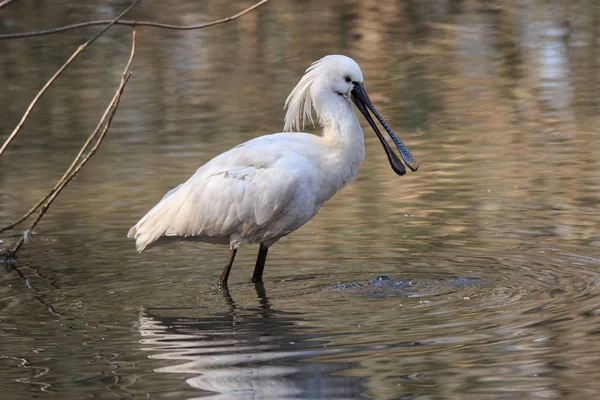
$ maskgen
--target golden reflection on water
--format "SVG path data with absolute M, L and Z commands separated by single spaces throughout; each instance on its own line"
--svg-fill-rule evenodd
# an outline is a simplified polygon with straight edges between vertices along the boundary
M 105 143 L 36 229 L 34 240 L 22 249 L 21 263 L 41 294 L 69 317 L 69 322 L 49 316 L 11 274 L 3 275 L 1 329 L 5 333 L 2 370 L 10 379 L 8 391 L 18 397 L 49 384 L 58 393 L 116 394 L 169 393 L 196 397 L 202 378 L 184 385 L 180 375 L 158 373 L 184 367 L 165 363 L 160 342 L 152 359 L 129 328 L 140 308 L 161 317 L 161 306 L 206 323 L 202 332 L 229 334 L 242 329 L 241 342 L 280 330 L 275 350 L 288 351 L 298 328 L 306 350 L 316 352 L 307 362 L 298 351 L 285 360 L 275 357 L 269 366 L 304 371 L 303 378 L 274 373 L 275 384 L 297 389 L 296 395 L 345 393 L 334 391 L 351 385 L 353 395 L 374 398 L 465 398 L 594 398 L 598 390 L 598 310 L 600 146 L 597 133 L 600 107 L 599 10 L 597 2 L 399 1 L 309 1 L 277 0 L 235 22 L 201 31 L 171 32 L 139 27 L 134 73 Z M 420 170 L 400 178 L 391 171 L 375 135 L 365 126 L 367 157 L 356 181 L 331 200 L 314 220 L 273 248 L 265 272 L 271 308 L 285 314 L 284 327 L 260 322 L 265 315 L 247 282 L 256 249 L 243 249 L 230 277 L 241 317 L 234 326 L 223 326 L 232 311 L 214 289 L 226 249 L 208 246 L 176 245 L 139 256 L 124 237 L 129 227 L 168 190 L 184 180 L 211 157 L 243 141 L 282 129 L 284 100 L 308 64 L 330 52 L 351 55 L 363 68 L 365 86 L 379 111 L 420 161 Z M 0 160 L 0 220 L 7 222 L 26 210 L 58 179 L 96 122 L 116 85 L 129 51 L 128 29 L 118 26 L 83 54 L 42 100 L 18 138 Z M 83 39 L 93 33 L 92 29 L 55 36 L 0 42 L 0 140 L 11 131 L 34 94 Z M 120 5 L 98 2 L 68 7 L 18 2 L 2 10 L 0 32 L 62 25 L 65 21 L 106 18 Z M 134 17 L 188 24 L 228 15 L 252 3 L 248 2 L 177 2 L 141 5 Z M 367 281 L 377 275 L 388 275 L 401 282 L 415 281 L 413 290 L 365 294 L 364 289 L 330 290 L 338 284 Z M 301 386 L 319 375 L 322 392 Z M 481 279 L 478 285 L 454 286 L 457 278 Z M 18 367 L 21 357 L 30 361 L 27 381 Z M 244 372 L 259 371 L 265 360 L 247 363 Z M 172 346 L 186 345 L 185 338 L 177 337 Z M 338 349 L 340 354 L 318 353 L 329 348 Z M 419 342 L 422 346 L 393 346 Z

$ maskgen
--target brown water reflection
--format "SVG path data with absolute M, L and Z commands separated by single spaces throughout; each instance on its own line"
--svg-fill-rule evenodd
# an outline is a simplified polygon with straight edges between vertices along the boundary
M 600 366 L 598 275 L 600 271 L 600 173 L 598 128 L 600 103 L 599 12 L 598 2 L 396 1 L 307 1 L 277 0 L 234 23 L 200 31 L 172 32 L 140 28 L 134 72 L 106 142 L 37 228 L 33 240 L 23 248 L 19 261 L 38 291 L 27 290 L 13 274 L 0 274 L 0 380 L 9 398 L 24 399 L 41 394 L 65 398 L 144 396 L 190 398 L 212 395 L 223 398 L 375 398 L 428 399 L 597 398 Z M 367 157 L 356 181 L 328 203 L 313 221 L 272 248 L 263 294 L 248 283 L 256 249 L 242 250 L 230 278 L 231 296 L 225 299 L 214 285 L 226 256 L 224 248 L 176 244 L 138 256 L 125 236 L 128 228 L 167 190 L 181 182 L 210 157 L 254 136 L 282 130 L 284 100 L 310 62 L 330 53 L 348 54 L 361 65 L 372 101 L 421 162 L 419 172 L 399 178 L 391 171 L 374 135 L 366 131 Z M 116 27 L 84 53 L 42 100 L 18 138 L 0 160 L 0 221 L 8 222 L 28 209 L 58 178 L 96 122 L 113 93 L 129 51 L 129 29 Z M 38 89 L 92 29 L 53 36 L 0 43 L 0 140 L 7 136 Z M 0 11 L 0 34 L 113 16 L 123 3 L 94 1 L 81 4 L 16 2 Z M 251 1 L 143 3 L 131 17 L 185 24 L 216 19 L 252 4 Z M 392 286 L 372 286 L 372 278 L 390 275 Z M 51 303 L 63 316 L 50 315 L 36 297 Z

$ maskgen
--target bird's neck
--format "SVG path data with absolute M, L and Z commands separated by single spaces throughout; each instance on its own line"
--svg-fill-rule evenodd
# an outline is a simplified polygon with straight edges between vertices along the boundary
M 327 195 L 330 197 L 353 179 L 356 175 L 365 155 L 363 132 L 355 113 L 349 100 L 342 96 L 331 92 L 321 97 L 317 96 L 313 99 L 320 123 L 323 127 L 321 138 L 322 142 L 329 150 L 322 157 L 322 166 L 328 173 L 323 179 L 327 179 L 332 186 L 333 192 Z
M 343 96 L 332 92 L 329 90 L 323 90 L 313 94 L 313 103 L 320 123 L 323 128 L 322 136 L 325 142 L 329 144 L 333 147 L 338 147 L 343 150 L 350 150 L 358 148 L 364 148 L 364 138 L 362 130 L 351 104 L 350 100 Z

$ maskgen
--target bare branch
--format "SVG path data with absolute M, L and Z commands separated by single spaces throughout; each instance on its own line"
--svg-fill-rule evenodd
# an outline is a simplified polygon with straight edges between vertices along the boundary
M 51 194 L 34 220 L 29 226 L 26 232 L 31 232 L 49 208 L 52 203 L 59 194 L 89 160 L 93 156 L 105 137 L 117 109 L 124 89 L 132 73 L 131 66 L 135 50 L 135 29 L 132 36 L 132 44 L 131 53 L 122 76 L 121 82 L 116 92 L 101 118 L 99 123 L 88 139 L 90 141 L 101 132 L 90 152 L 86 155 L 72 172 L 61 182 L 59 187 Z M 24 234 L 9 252 L 8 256 L 13 258 L 26 239 L 27 234 Z
M 6 6 L 15 1 L 16 0 L 5 0 L 0 2 L 0 9 L 1 9 Z
M 71 164 L 56 183 L 53 188 L 22 216 L 16 220 L 5 226 L 0 228 L 0 233 L 13 228 L 25 220 L 30 216 L 62 186 L 64 182 L 71 173 L 81 158 L 83 154 L 96 135 L 90 135 L 82 146 Z M 107 109 L 97 126 L 94 132 L 97 133 L 101 130 L 101 125 L 105 119 L 110 109 Z
M 142 26 L 153 27 L 176 30 L 192 30 L 201 29 L 220 24 L 232 21 L 257 8 L 271 0 L 262 0 L 234 15 L 217 20 L 202 24 L 188 25 L 174 25 L 148 21 L 122 20 L 115 22 L 116 25 L 126 25 L 134 27 Z M 0 40 L 7 39 L 15 39 L 54 34 L 63 32 L 79 28 L 98 25 L 102 25 L 112 22 L 109 20 L 95 20 L 46 30 L 18 33 L 0 35 Z
M 78 153 L 62 176 L 56 183 L 53 188 L 32 207 L 31 207 L 29 211 L 16 220 L 5 226 L 0 229 L 0 233 L 13 228 L 28 218 L 62 186 L 64 182 L 72 172 L 86 150 L 101 128 L 101 126 L 110 109 L 106 109 L 94 132 L 95 134 L 90 135 L 80 149 Z
M 65 178 L 65 174 L 51 190 L 32 207 L 31 207 L 29 211 L 16 220 L 5 226 L 0 229 L 0 233 L 13 228 L 25 220 L 35 212 L 35 210 L 39 208 L 50 196 L 60 186 L 60 182 Z M 65 173 L 66 175 L 69 171 L 69 168 Z
M 120 19 L 135 7 L 141 0 L 135 0 L 130 6 L 117 17 L 110 22 L 110 23 L 91 39 L 81 45 L 46 83 L 38 93 L 28 107 L 22 118 L 13 131 L 6 140 L 0 149 L 0 155 L 2 155 L 5 150 L 23 126 L 29 115 L 39 100 L 46 91 L 79 54 L 85 50 L 87 46 L 94 42 L 97 39 Z

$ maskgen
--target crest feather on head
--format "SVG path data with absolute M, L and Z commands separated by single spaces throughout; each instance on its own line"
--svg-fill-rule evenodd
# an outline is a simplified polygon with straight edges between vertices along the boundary
M 304 128 L 305 123 L 307 120 L 314 125 L 312 113 L 312 100 L 310 90 L 312 85 L 319 74 L 319 70 L 323 67 L 324 61 L 330 56 L 326 56 L 317 61 L 313 62 L 307 70 L 299 82 L 286 99 L 284 109 L 287 109 L 285 117 L 284 131 L 300 130 Z M 299 124 L 302 118 L 302 126 Z
M 299 82 L 286 99 L 284 109 L 287 109 L 285 117 L 284 131 L 300 130 L 304 128 L 305 123 L 307 120 L 315 126 L 312 113 L 313 103 L 311 93 L 313 85 L 318 78 L 329 71 L 336 70 L 341 73 L 345 73 L 347 71 L 362 82 L 362 74 L 358 65 L 355 61 L 348 57 L 343 55 L 328 55 L 311 64 L 302 77 Z M 302 125 L 299 124 L 302 118 Z

